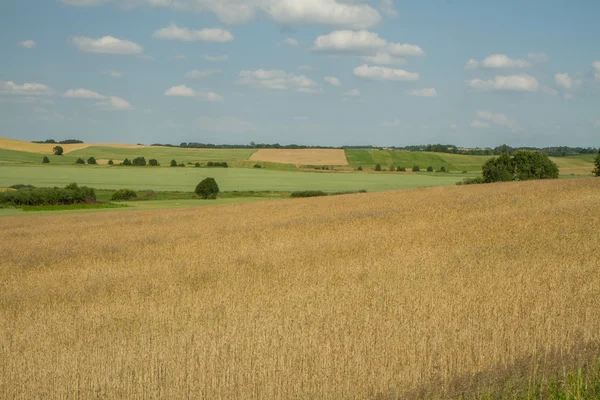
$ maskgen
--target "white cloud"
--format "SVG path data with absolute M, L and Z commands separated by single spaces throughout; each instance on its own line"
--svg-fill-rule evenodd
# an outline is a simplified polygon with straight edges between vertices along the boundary
M 228 55 L 210 56 L 205 56 L 207 55 L 201 57 L 206 61 L 211 62 L 221 62 L 226 61 L 230 58 L 229 57 Z
M 474 59 L 470 59 L 466 64 L 465 69 L 470 69 L 483 68 L 490 69 L 513 68 L 526 68 L 531 66 L 531 62 L 524 60 L 512 59 L 507 56 L 503 54 L 494 54 L 487 57 L 483 61 L 478 61 Z
M 101 54 L 130 55 L 141 54 L 143 50 L 141 46 L 133 42 L 127 40 L 123 40 L 110 36 L 105 36 L 99 39 L 95 39 L 84 37 L 76 37 L 72 38 L 72 42 L 80 51 L 84 52 Z
M 573 81 L 570 76 L 566 73 L 558 73 L 554 75 L 555 79 L 556 85 L 565 89 L 571 89 L 573 86 Z
M 473 120 L 470 125 L 471 127 L 476 128 L 480 128 L 487 129 L 490 127 L 489 123 L 477 120 Z
M 32 40 L 26 40 L 17 43 L 18 46 L 28 49 L 31 49 L 36 48 L 36 42 Z
M 549 56 L 546 54 L 542 52 L 537 53 L 533 52 L 529 52 L 528 57 L 531 61 L 538 63 L 545 63 L 549 61 Z
M 398 17 L 399 13 L 394 7 L 393 1 L 391 0 L 380 0 L 378 9 L 385 15 L 391 18 L 393 18 Z
M 224 102 L 224 98 L 220 95 L 216 93 L 211 91 L 207 92 L 196 92 L 195 90 L 184 85 L 172 87 L 165 91 L 164 95 L 170 97 L 192 97 L 201 99 L 206 101 L 213 102 L 217 102 L 221 103 Z
M 129 102 L 119 97 L 113 96 L 104 101 L 100 102 L 96 104 L 97 107 L 104 110 L 128 111 L 133 109 Z
M 11 81 L 5 81 L 7 82 L 0 81 L 0 94 L 28 95 L 31 96 L 48 95 L 52 94 L 52 90 L 47 86 L 42 84 L 36 83 L 25 83 L 22 85 L 18 85 Z
M 230 42 L 234 40 L 233 36 L 229 31 L 218 28 L 208 28 L 200 30 L 192 30 L 186 27 L 179 27 L 173 23 L 167 27 L 157 30 L 152 36 L 159 39 L 169 40 L 192 41 L 225 42 Z
M 499 113 L 497 114 L 486 111 L 477 111 L 477 116 L 482 119 L 493 122 L 494 124 L 504 128 L 506 128 L 513 132 L 519 132 L 523 131 L 520 125 L 515 121 L 510 119 L 504 114 Z
M 240 72 L 239 77 L 240 78 L 239 82 L 244 85 L 267 89 L 278 90 L 294 89 L 301 92 L 309 92 L 314 93 L 319 92 L 317 88 L 320 86 L 314 81 L 303 75 L 296 75 L 279 70 L 264 70 L 263 69 L 252 71 L 244 70 Z
M 412 96 L 425 97 L 437 97 L 437 92 L 435 88 L 423 88 L 425 89 L 413 90 L 408 92 L 408 94 Z
M 401 69 L 393 69 L 385 67 L 381 67 L 375 66 L 371 67 L 365 64 L 354 69 L 354 75 L 359 78 L 369 80 L 392 81 L 415 81 L 419 79 L 419 73 L 411 73 Z
M 600 61 L 594 61 L 592 65 L 595 71 L 594 75 L 596 80 L 600 80 Z
M 113 78 L 121 78 L 123 77 L 123 73 L 115 70 L 116 71 L 110 71 L 102 72 L 102 74 L 106 75 Z
M 202 131 L 215 132 L 239 133 L 254 132 L 257 130 L 253 123 L 231 116 L 218 117 L 206 116 L 202 116 L 196 120 L 195 125 L 196 128 Z
M 89 90 L 81 88 L 79 89 L 75 89 L 69 90 L 63 94 L 63 97 L 68 98 L 92 99 L 105 99 L 106 97 L 96 92 Z
M 338 30 L 330 33 L 330 34 L 317 37 L 311 50 L 317 52 L 332 54 L 350 54 L 377 57 L 390 61 L 393 57 L 412 56 L 422 56 L 426 54 L 420 47 L 415 45 L 395 43 L 389 43 L 376 33 L 365 30 L 356 31 L 348 30 Z
M 367 62 L 374 64 L 385 65 L 403 65 L 407 64 L 406 59 L 398 57 L 393 56 L 387 52 L 379 52 L 372 56 L 363 56 L 362 59 Z
M 211 70 L 193 70 L 189 72 L 185 75 L 186 78 L 191 79 L 200 79 L 219 74 L 223 73 L 222 72 L 222 70 L 218 69 L 215 69 Z
M 287 38 L 281 42 L 279 43 L 289 46 L 294 47 L 299 45 L 299 43 L 296 39 L 292 38 Z
M 323 79 L 327 82 L 332 85 L 337 87 L 341 86 L 341 83 L 338 78 L 334 77 L 327 76 Z
M 356 97 L 360 96 L 360 91 L 356 89 L 354 89 L 349 91 L 348 91 L 344 93 L 344 96 L 349 97 Z
M 497 76 L 492 80 L 484 80 L 477 78 L 466 82 L 467 87 L 473 90 L 482 91 L 510 91 L 533 92 L 537 92 L 540 86 L 536 78 L 529 75 L 512 75 L 510 76 Z

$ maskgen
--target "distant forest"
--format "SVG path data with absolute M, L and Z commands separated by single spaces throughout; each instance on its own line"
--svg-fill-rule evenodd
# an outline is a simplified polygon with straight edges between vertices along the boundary
M 150 146 L 160 146 L 186 148 L 232 148 L 255 149 L 369 149 L 380 150 L 387 149 L 408 151 L 435 152 L 457 154 L 480 155 L 496 155 L 507 154 L 511 155 L 515 152 L 521 150 L 537 151 L 554 157 L 569 156 L 573 156 L 585 154 L 596 154 L 599 149 L 591 147 L 590 148 L 561 146 L 539 148 L 533 147 L 512 147 L 505 144 L 494 148 L 463 148 L 450 144 L 435 144 L 404 146 L 402 147 L 394 146 L 384 147 L 368 145 L 352 146 L 342 146 L 338 147 L 330 146 L 309 146 L 293 144 L 287 145 L 282 145 L 278 143 L 271 144 L 257 143 L 252 142 L 247 145 L 235 145 L 219 144 L 221 145 L 193 142 L 183 142 L 178 145 L 154 143 Z
M 45 144 L 80 144 L 84 143 L 83 141 L 79 140 L 71 139 L 60 141 L 56 141 L 53 139 L 48 139 L 44 141 L 32 141 L 32 143 Z

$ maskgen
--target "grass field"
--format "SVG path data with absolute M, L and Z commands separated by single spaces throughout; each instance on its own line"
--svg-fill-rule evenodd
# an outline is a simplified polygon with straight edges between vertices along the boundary
M 299 165 L 334 165 L 341 166 L 348 165 L 344 150 L 336 149 L 259 149 L 249 159 L 253 161 L 263 161 Z
M 192 191 L 201 180 L 207 177 L 215 177 L 222 191 L 275 191 L 320 190 L 328 192 L 364 190 L 377 191 L 434 186 L 453 185 L 464 177 L 460 175 L 442 174 L 406 174 L 330 173 L 273 171 L 260 169 L 210 168 L 147 168 L 92 166 L 20 166 L 6 165 L 0 167 L 0 187 L 8 187 L 15 184 L 24 183 L 36 186 L 64 186 L 69 183 L 74 182 L 99 189 L 110 189 L 127 188 L 139 190 Z
M 0 398 L 157 398 L 254 399 L 266 398 L 373 399 L 434 398 L 435 392 L 454 397 L 511 387 L 510 398 L 527 398 L 529 388 L 587 363 L 600 355 L 600 266 L 597 228 L 600 224 L 600 179 L 589 178 L 438 188 L 184 209 L 9 217 L 0 220 Z
M 0 148 L 0 164 L 42 164 L 42 162 L 44 155 L 39 153 L 10 150 Z M 51 164 L 66 165 L 73 165 L 77 159 L 77 157 L 73 157 L 69 155 L 57 156 L 50 154 L 46 155 L 49 159 Z
M 486 161 L 494 156 L 479 156 L 443 153 L 398 151 L 388 150 L 374 150 L 358 149 L 356 150 L 346 150 L 347 159 L 351 166 L 356 167 L 360 166 L 369 168 L 373 168 L 376 164 L 380 164 L 384 168 L 389 168 L 390 165 L 406 167 L 408 170 L 417 164 L 423 171 L 430 165 L 437 171 L 443 166 L 452 171 L 471 171 L 469 172 L 481 171 L 481 165 Z M 593 163 L 594 155 L 581 155 L 583 156 L 565 157 L 553 157 L 552 160 L 559 166 L 561 175 L 575 174 L 580 175 L 590 175 L 593 168 Z

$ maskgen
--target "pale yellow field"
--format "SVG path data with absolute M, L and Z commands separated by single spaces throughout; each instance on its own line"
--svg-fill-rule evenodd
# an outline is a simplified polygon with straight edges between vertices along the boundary
M 256 161 L 271 162 L 298 165 L 348 165 L 344 150 L 338 149 L 292 149 L 288 150 L 282 149 L 260 149 L 250 156 L 250 161 Z
M 521 379 L 542 378 L 548 369 L 598 355 L 600 340 L 600 179 L 593 178 L 436 188 L 188 209 L 6 218 L 0 218 L 0 399 L 63 398 L 326 399 L 402 398 L 414 389 L 450 390 L 457 378 L 467 387 L 480 384 L 482 374 L 493 379 L 525 373 Z
M 0 148 L 3 149 L 29 152 L 45 154 L 53 154 L 52 149 L 58 144 L 49 144 L 33 143 L 17 140 L 0 138 Z M 60 144 L 64 151 L 64 154 L 77 150 L 93 146 L 102 146 L 122 148 L 135 148 L 146 147 L 136 145 L 113 143 L 109 144 L 93 143 L 85 143 L 81 144 Z

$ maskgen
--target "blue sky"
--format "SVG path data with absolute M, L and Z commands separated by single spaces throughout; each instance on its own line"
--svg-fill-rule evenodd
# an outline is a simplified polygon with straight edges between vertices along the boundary
M 433 0 L 429 1 L 359 0 L 0 0 L 0 137 L 28 140 L 76 138 L 91 142 L 164 143 L 196 142 L 221 143 L 277 142 L 316 145 L 404 145 L 441 142 L 465 146 L 495 146 L 501 144 L 540 146 L 562 145 L 598 147 L 600 140 L 600 1 L 519 1 Z

